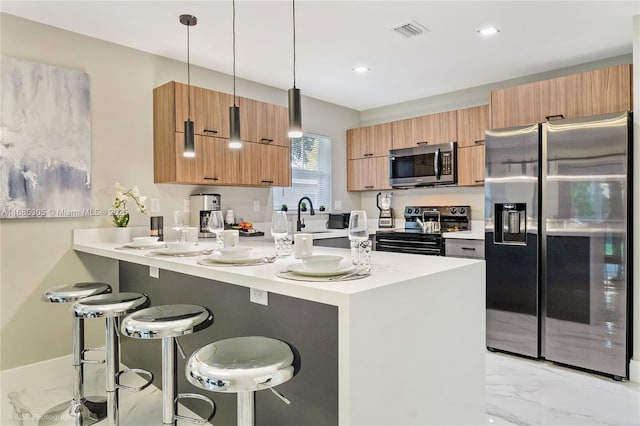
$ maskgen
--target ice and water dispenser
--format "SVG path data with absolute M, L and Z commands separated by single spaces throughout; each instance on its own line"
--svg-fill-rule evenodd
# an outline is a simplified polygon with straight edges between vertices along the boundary
M 497 244 L 520 245 L 526 245 L 526 203 L 495 203 L 494 208 L 495 215 L 494 222 L 495 226 L 494 235 L 494 242 Z

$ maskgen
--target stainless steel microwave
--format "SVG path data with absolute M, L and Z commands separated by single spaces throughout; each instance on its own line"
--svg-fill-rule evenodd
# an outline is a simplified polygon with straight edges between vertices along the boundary
M 457 183 L 457 142 L 444 143 L 446 144 L 427 145 L 409 148 L 395 149 L 389 151 L 389 165 L 390 187 L 411 187 L 422 186 L 451 185 Z

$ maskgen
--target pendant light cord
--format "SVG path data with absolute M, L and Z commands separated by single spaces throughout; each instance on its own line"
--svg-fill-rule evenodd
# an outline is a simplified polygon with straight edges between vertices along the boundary
M 296 88 L 296 32 L 295 5 L 295 0 L 292 0 L 293 5 L 292 9 L 293 21 L 293 88 Z
M 187 25 L 187 54 L 188 76 L 188 119 L 190 122 L 190 30 L 189 32 L 190 25 Z
M 235 30 L 236 17 L 235 0 L 232 1 L 233 15 L 232 25 L 233 39 L 233 44 L 232 42 L 233 50 L 233 90 L 234 106 L 238 106 L 236 104 L 236 28 Z

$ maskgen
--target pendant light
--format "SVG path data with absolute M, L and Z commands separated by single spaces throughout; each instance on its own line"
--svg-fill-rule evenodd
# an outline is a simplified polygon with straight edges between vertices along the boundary
M 188 99 L 187 97 L 188 110 L 187 121 L 184 122 L 184 151 L 183 155 L 190 158 L 195 157 L 194 130 L 194 124 L 191 120 L 190 85 L 190 47 L 189 30 L 190 26 L 195 26 L 197 23 L 197 17 L 190 15 L 184 14 L 179 17 L 180 22 L 187 27 L 187 59 L 188 81 L 187 91 Z
M 233 95 L 234 105 L 229 108 L 230 138 L 228 145 L 229 148 L 237 149 L 242 147 L 240 132 L 240 113 L 239 108 L 236 104 L 236 85 L 235 56 L 236 58 L 235 50 L 236 42 L 235 19 L 235 0 L 232 1 L 233 13 L 233 23 L 232 27 L 233 35 Z
M 301 101 L 301 97 L 300 90 L 296 88 L 296 60 L 295 37 L 295 0 L 292 0 L 293 6 L 292 8 L 293 12 L 293 88 L 288 90 L 289 129 L 288 134 L 289 138 L 298 138 L 302 137 Z

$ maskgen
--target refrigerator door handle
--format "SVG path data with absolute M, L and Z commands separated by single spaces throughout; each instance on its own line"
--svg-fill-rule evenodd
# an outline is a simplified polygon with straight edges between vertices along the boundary
M 440 157 L 441 155 L 440 148 L 437 148 L 434 157 L 434 164 L 435 176 L 438 181 L 441 177 L 441 164 Z

